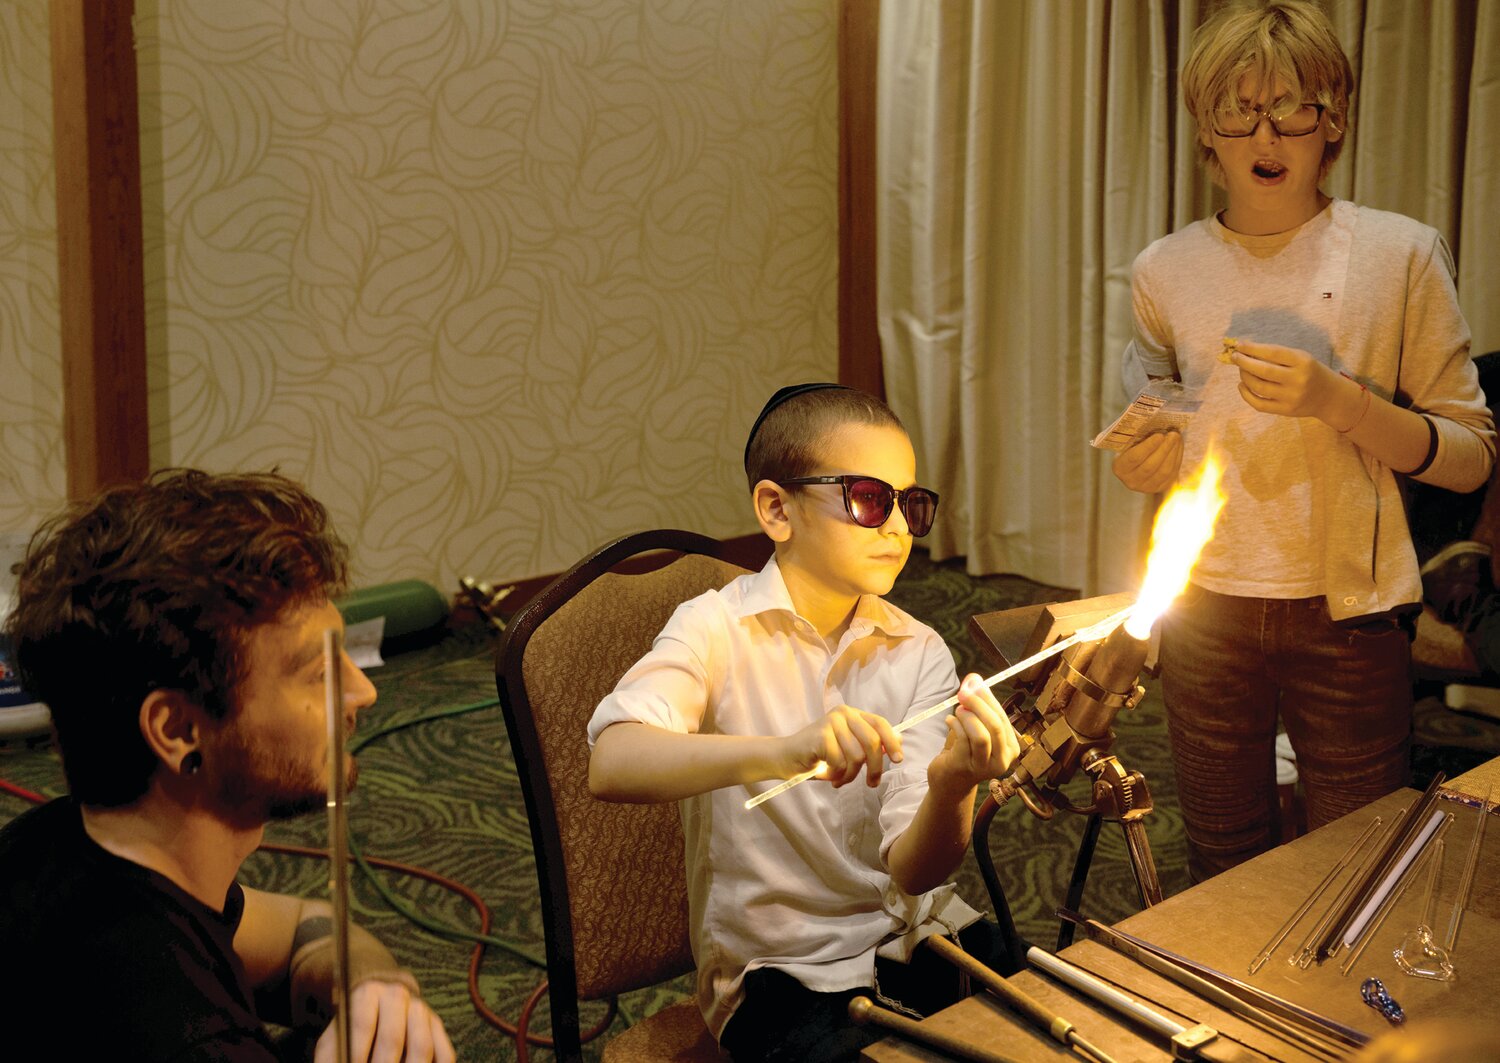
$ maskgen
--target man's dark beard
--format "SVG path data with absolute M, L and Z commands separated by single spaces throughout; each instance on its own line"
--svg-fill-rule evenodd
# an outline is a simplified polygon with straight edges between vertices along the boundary
M 265 810 L 267 818 L 274 821 L 282 821 L 295 818 L 327 807 L 328 795 L 326 791 L 315 792 L 305 791 L 301 793 L 277 793 L 266 796 Z M 356 759 L 351 756 L 345 789 L 347 793 L 353 789 L 358 775 L 358 764 Z
M 243 814 L 248 812 L 247 826 L 252 817 L 256 825 L 271 820 L 288 820 L 326 807 L 328 796 L 321 779 L 310 776 L 306 762 L 293 760 L 277 754 L 255 753 L 237 744 L 221 751 L 228 761 L 221 774 L 220 799 L 226 809 Z M 346 790 L 352 789 L 358 774 L 357 760 L 350 755 Z

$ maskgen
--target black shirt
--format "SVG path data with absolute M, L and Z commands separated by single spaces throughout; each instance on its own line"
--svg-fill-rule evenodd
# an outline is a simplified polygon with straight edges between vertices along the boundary
M 28 811 L 0 829 L 0 1003 L 10 1034 L 44 1049 L 37 1058 L 163 1061 L 269 1061 L 278 1058 L 269 1035 L 255 1011 L 253 995 L 231 943 L 243 912 L 244 896 L 239 884 L 230 886 L 222 914 L 208 908 L 160 874 L 106 852 L 86 835 L 78 806 L 67 797 Z

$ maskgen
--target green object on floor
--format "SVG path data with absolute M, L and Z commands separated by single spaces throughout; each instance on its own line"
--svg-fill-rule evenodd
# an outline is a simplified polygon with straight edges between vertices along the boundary
M 444 627 L 448 614 L 447 602 L 436 588 L 423 581 L 414 579 L 394 582 L 357 590 L 335 601 L 347 624 L 354 624 L 383 616 L 385 620 L 383 636 L 385 640 L 399 639 L 439 631 Z

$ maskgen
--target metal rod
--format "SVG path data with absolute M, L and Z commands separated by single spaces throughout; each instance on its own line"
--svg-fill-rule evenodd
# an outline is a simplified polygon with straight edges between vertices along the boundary
M 1089 815 L 1079 847 L 1072 876 L 1065 899 L 1065 907 L 1071 910 L 1080 909 L 1088 872 L 1096 846 L 1102 823 L 1102 814 L 1096 812 Z M 1072 944 L 1074 936 L 1074 924 L 1065 919 L 1060 919 L 1056 950 L 1061 951 Z
M 1080 642 L 1091 641 L 1106 637 L 1128 617 L 1134 605 L 1080 630 L 1026 659 L 982 681 L 983 687 L 991 687 Z M 825 768 L 817 767 L 793 776 L 745 801 L 744 809 L 752 809 L 817 776 Z M 897 733 L 901 733 L 938 714 L 947 712 L 959 704 L 959 698 L 956 694 L 904 720 L 892 728 Z
M 350 966 L 349 953 L 349 872 L 346 792 L 344 705 L 342 681 L 342 633 L 336 629 L 326 629 L 323 640 L 328 760 L 327 800 L 329 839 L 329 888 L 332 911 L 333 950 L 332 995 L 336 1063 L 350 1063 L 352 1031 L 348 998 Z
M 1072 1022 L 1057 1014 L 941 935 L 934 935 L 924 940 L 927 947 L 968 974 L 985 989 L 1000 999 L 1034 1025 L 1064 1045 L 1072 1045 L 1100 1063 L 1113 1063 L 1112 1058 L 1079 1036 Z
M 921 1022 L 875 1004 L 868 996 L 853 997 L 848 1006 L 848 1015 L 855 1023 L 876 1025 L 903 1038 L 926 1046 L 968 1063 L 1019 1063 L 1018 1059 L 969 1043 L 954 1035 L 932 1028 Z
M 1252 975 L 1258 972 L 1295 926 L 1307 913 L 1332 883 L 1346 868 L 1383 822 L 1382 817 L 1377 816 L 1365 828 L 1359 836 L 1335 862 L 1321 881 L 1274 935 L 1249 966 L 1248 973 Z
M 1117 928 L 1103 928 L 1110 935 L 1186 970 L 1250 1004 L 1354 1047 L 1362 1047 L 1370 1037 L 1361 1031 L 1252 985 L 1239 980 L 1222 971 L 1179 954 Z M 1059 911 L 1060 916 L 1077 921 L 1094 941 L 1102 939 L 1087 927 L 1087 921 L 1076 913 Z
M 990 897 L 996 921 L 1004 943 L 1009 970 L 1013 972 L 1024 969 L 1025 964 L 1021 939 L 1015 927 L 1014 920 L 988 844 L 988 834 L 999 807 L 993 796 L 986 796 L 975 819 L 972 835 L 972 846 L 980 873 Z
M 1445 947 L 1450 955 L 1454 951 L 1461 922 L 1469 897 L 1475 873 L 1484 831 L 1488 816 L 1489 801 L 1493 794 L 1494 787 L 1492 783 L 1478 810 L 1478 817 L 1463 875 L 1459 888 L 1445 941 Z
M 1119 820 L 1125 839 L 1130 866 L 1144 909 L 1162 903 L 1163 895 L 1143 819 L 1127 820 Z
M 1175 960 L 1158 954 L 1130 937 L 1092 920 L 1084 920 L 1081 924 L 1091 939 L 1121 953 L 1212 1003 L 1256 1024 L 1317 1055 L 1336 1060 L 1344 1058 L 1347 1050 L 1323 1040 L 1321 1028 L 1317 1034 L 1280 1017 L 1201 976 Z

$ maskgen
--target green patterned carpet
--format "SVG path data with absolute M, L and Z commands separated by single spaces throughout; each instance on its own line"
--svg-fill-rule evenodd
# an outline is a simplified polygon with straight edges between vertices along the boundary
M 360 752 L 361 772 L 350 818 L 356 839 L 368 854 L 434 870 L 475 890 L 493 912 L 492 934 L 539 960 L 544 946 L 527 821 L 498 706 L 494 705 L 493 642 L 480 628 L 468 628 L 436 646 L 392 657 L 385 667 L 371 671 L 381 699 L 360 724 L 361 739 L 383 725 L 479 704 L 485 707 L 404 728 L 374 741 Z M 447 1025 L 463 1060 L 514 1060 L 513 1041 L 477 1017 L 467 994 L 470 944 L 411 924 L 393 911 L 367 880 L 356 875 L 355 917 L 381 937 L 416 974 Z M 1042 824 L 1014 801 L 997 816 L 991 832 L 1012 909 L 1022 933 L 1047 946 L 1056 938 L 1056 921 L 1047 915 L 1063 895 L 1084 821 L 1068 815 Z M 968 639 L 966 624 L 971 614 L 1077 597 L 1075 593 L 1012 577 L 969 578 L 958 561 L 934 565 L 918 551 L 890 598 L 940 630 L 956 654 L 961 671 L 991 672 Z M 1116 752 L 1127 767 L 1146 773 L 1156 802 L 1147 830 L 1164 890 L 1169 896 L 1185 887 L 1184 851 L 1159 697 L 1150 681 L 1146 699 L 1133 713 L 1118 719 Z M 1453 774 L 1500 752 L 1500 726 L 1447 712 L 1429 701 L 1418 708 L 1418 779 L 1440 766 Z M 1108 827 L 1101 837 L 1084 903 L 1087 914 L 1111 922 L 1136 911 L 1135 891 L 1118 829 Z M 492 946 L 486 954 L 478 982 L 487 1005 L 513 1022 L 542 972 L 519 955 Z M 402 902 L 443 925 L 473 933 L 479 920 L 469 904 L 435 884 L 384 871 L 378 877 Z M 325 888 L 326 866 L 313 858 L 257 853 L 246 865 L 244 879 L 262 888 L 315 896 Z M 15 742 L 0 746 L 0 778 L 51 796 L 62 792 L 62 772 L 49 745 Z M 315 846 L 324 844 L 324 822 L 317 816 L 269 829 L 268 841 Z M 633 995 L 624 1005 L 638 1016 L 687 991 L 684 982 Z M 957 876 L 963 892 L 978 907 L 989 903 L 972 857 Z M 0 822 L 20 813 L 24 803 L 0 793 Z M 545 1031 L 548 1014 L 542 1006 L 533 1025 Z M 532 1059 L 551 1059 L 549 1050 L 532 1049 Z M 586 1053 L 598 1058 L 597 1041 Z

